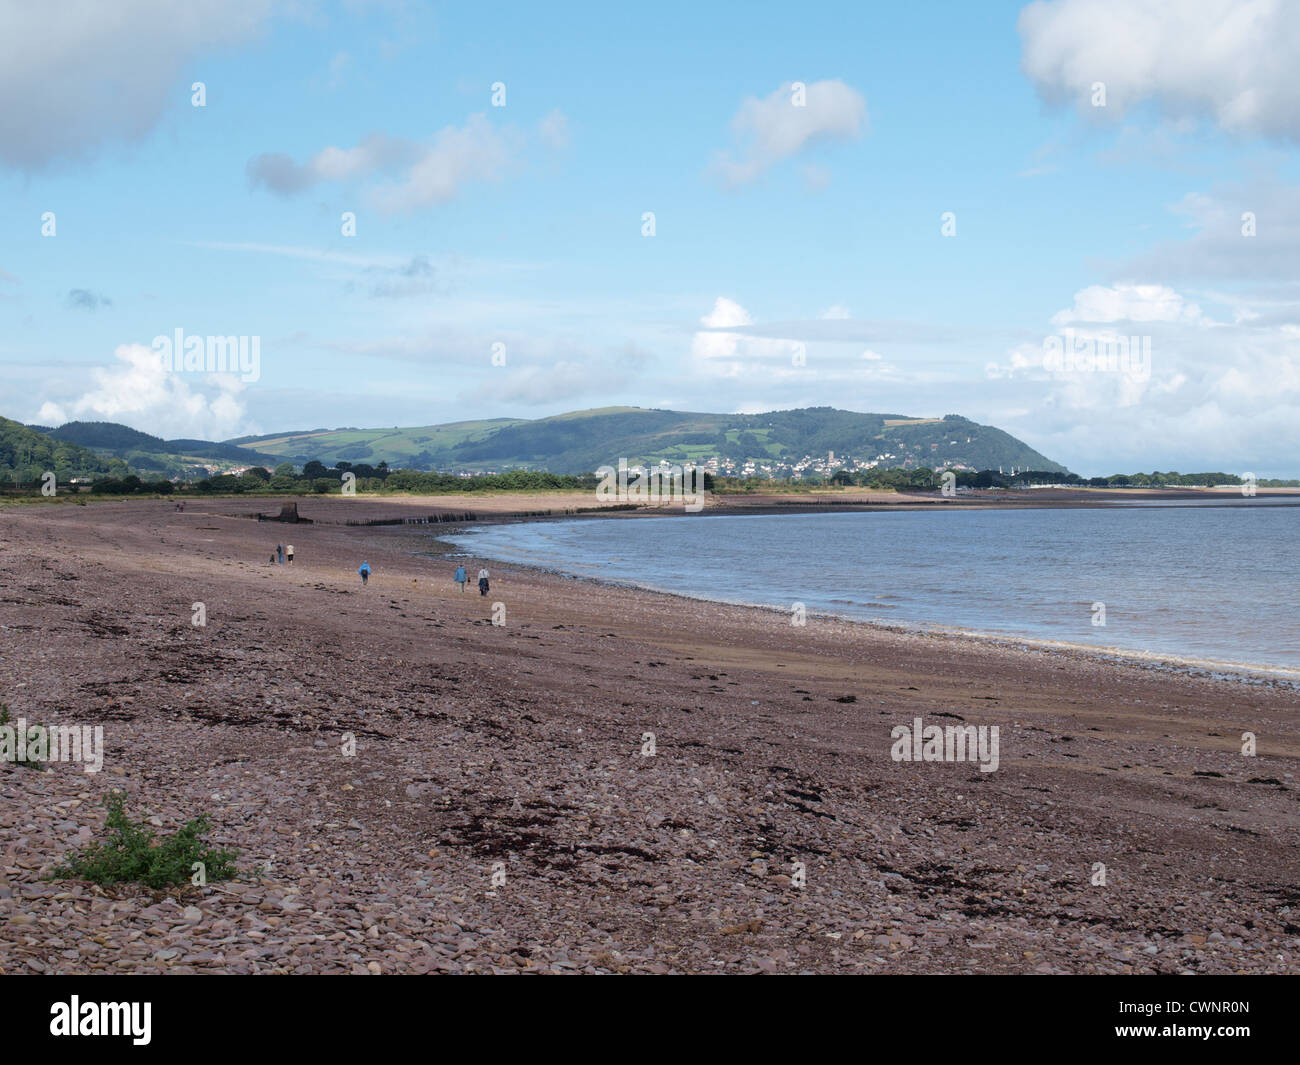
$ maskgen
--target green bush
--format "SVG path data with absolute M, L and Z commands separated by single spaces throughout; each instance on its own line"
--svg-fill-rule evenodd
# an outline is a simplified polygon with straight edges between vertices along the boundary
M 142 822 L 132 822 L 125 812 L 123 794 L 114 791 L 106 800 L 108 814 L 106 823 L 107 837 L 74 852 L 52 872 L 54 878 L 88 880 L 103 885 L 138 882 L 156 890 L 190 882 L 195 862 L 203 863 L 206 881 L 229 880 L 237 873 L 233 864 L 238 852 L 208 846 L 199 838 L 211 828 L 206 815 L 190 821 L 172 835 L 157 839 L 152 829 Z

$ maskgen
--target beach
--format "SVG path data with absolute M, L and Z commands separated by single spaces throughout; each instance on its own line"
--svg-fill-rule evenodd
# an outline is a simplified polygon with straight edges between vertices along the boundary
M 1296 972 L 1300 958 L 1297 787 L 1300 729 L 1296 690 L 1266 678 L 1221 677 L 1004 640 L 887 629 L 816 615 L 793 627 L 788 613 L 707 602 L 449 555 L 455 544 L 433 539 L 455 526 L 344 524 L 467 511 L 508 514 L 589 507 L 590 493 L 483 498 L 299 498 L 305 525 L 258 522 L 248 515 L 279 512 L 279 500 L 187 497 L 184 513 L 167 500 L 60 502 L 0 508 L 0 701 L 30 722 L 104 726 L 103 770 L 58 762 L 45 772 L 0 763 L 0 972 L 558 972 L 1177 973 Z M 42 878 L 70 850 L 99 834 L 111 790 L 162 831 L 207 813 L 213 842 L 239 850 L 239 879 L 164 893 Z M 999 764 L 895 759 L 893 729 L 917 723 L 1000 730 Z M 292 566 L 267 563 L 277 543 L 295 545 Z M 492 571 L 486 598 L 473 585 L 480 565 Z M 451 579 L 462 561 L 471 579 L 463 595 Z M 364 588 L 356 571 L 364 558 L 374 571 Z

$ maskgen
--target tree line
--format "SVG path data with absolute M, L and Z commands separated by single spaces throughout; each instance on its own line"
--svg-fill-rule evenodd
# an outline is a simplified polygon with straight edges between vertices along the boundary
M 495 474 L 460 475 L 399 469 L 391 470 L 384 461 L 374 466 L 341 461 L 331 468 L 313 459 L 298 473 L 292 463 L 282 463 L 271 470 L 257 466 L 238 474 L 217 474 L 180 487 L 167 480 L 144 480 L 134 474 L 97 479 L 90 490 L 97 494 L 171 494 L 177 490 L 189 494 L 340 494 L 348 482 L 359 493 L 399 492 L 425 495 L 488 491 L 594 490 L 599 481 L 594 474 L 562 475 L 539 471 L 514 470 Z M 1125 474 L 1086 478 L 1072 473 L 1028 470 L 1013 474 L 990 470 L 952 470 L 955 487 L 981 489 L 1053 485 L 1110 489 L 1120 488 L 1238 486 L 1245 482 L 1241 476 L 1220 471 L 1182 474 L 1175 471 Z M 895 468 L 864 470 L 839 470 L 827 477 L 813 476 L 797 480 L 721 477 L 705 474 L 705 488 L 725 493 L 760 490 L 813 488 L 825 484 L 881 490 L 912 491 L 933 489 L 942 486 L 945 469 Z M 1300 487 L 1300 480 L 1259 478 L 1254 483 L 1261 488 Z
M 99 494 L 167 494 L 178 491 L 188 494 L 342 494 L 346 482 L 358 493 L 399 492 L 422 494 L 443 494 L 486 491 L 538 491 L 564 489 L 596 489 L 597 479 L 594 474 L 577 476 L 518 470 L 495 474 L 478 474 L 467 477 L 452 474 L 390 469 L 385 461 L 373 466 L 341 461 L 331 468 L 313 459 L 298 473 L 292 463 L 282 463 L 271 470 L 261 467 L 253 467 L 239 474 L 216 474 L 179 487 L 168 481 L 144 481 L 134 475 L 104 478 L 95 482 L 90 491 Z

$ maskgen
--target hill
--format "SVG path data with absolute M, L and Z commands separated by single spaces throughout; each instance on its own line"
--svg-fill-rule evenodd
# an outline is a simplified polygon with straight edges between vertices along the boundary
M 48 431 L 48 436 L 90 449 L 104 456 L 122 459 L 134 471 L 144 476 L 200 476 L 211 471 L 260 465 L 272 467 L 283 459 L 229 442 L 215 442 L 192 439 L 165 440 L 118 423 L 73 421 Z
M 500 429 L 520 424 L 530 424 L 516 419 L 494 419 L 409 428 L 360 429 L 354 428 L 313 430 L 235 438 L 226 443 L 235 445 L 256 444 L 259 451 L 267 453 L 278 461 L 292 461 L 299 465 L 315 459 L 332 466 L 339 461 L 376 463 L 386 460 L 390 466 L 424 470 L 450 469 L 450 456 L 457 446 L 484 440 Z
M 481 472 L 520 468 L 564 474 L 589 472 L 625 457 L 631 462 L 715 462 L 717 472 L 781 476 L 868 467 L 965 467 L 973 469 L 1033 469 L 1066 473 L 1064 468 L 1004 431 L 955 415 L 933 420 L 902 415 L 852 412 L 825 407 L 747 415 L 668 411 L 615 406 L 533 420 L 501 419 L 409 428 L 316 430 L 236 439 L 229 444 L 256 443 L 259 451 L 300 465 L 315 460 L 331 466 L 341 461 L 428 470 Z
M 11 481 L 16 478 L 25 483 L 38 482 L 46 471 L 53 471 L 60 483 L 74 478 L 92 478 L 115 473 L 120 476 L 128 471 L 119 463 L 115 463 L 92 450 L 70 441 L 57 439 L 15 421 L 0 416 L 0 478 Z

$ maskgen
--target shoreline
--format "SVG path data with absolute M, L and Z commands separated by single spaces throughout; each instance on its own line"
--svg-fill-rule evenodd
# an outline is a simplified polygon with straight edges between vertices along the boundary
M 1199 658 L 1107 646 L 1096 646 L 1026 636 L 1000 631 L 866 619 L 829 611 L 806 611 L 806 618 L 859 626 L 871 631 L 918 637 L 963 640 L 1012 652 L 1068 654 L 1100 663 L 1179 674 L 1189 678 L 1206 677 L 1217 680 L 1237 680 L 1244 684 L 1271 683 L 1300 691 L 1300 668 Z M 480 559 L 544 577 L 583 582 L 645 594 L 756 611 L 773 618 L 788 620 L 789 610 L 771 604 L 706 597 L 628 581 L 619 581 L 572 573 L 550 567 L 461 552 L 450 552 L 451 557 Z
M 1103 662 L 1194 677 L 1201 676 L 1239 680 L 1243 685 L 1271 684 L 1300 691 L 1300 666 L 1226 660 L 1106 645 L 1098 646 L 998 630 L 985 630 L 918 622 L 892 622 L 825 610 L 807 610 L 806 617 L 857 625 L 873 631 L 965 640 L 1009 650 L 1072 654 Z M 477 554 L 459 549 L 454 540 L 478 527 L 552 520 L 572 520 L 559 518 L 515 518 L 494 522 L 465 522 L 433 536 L 433 541 L 449 549 L 437 554 L 485 560 L 545 576 L 691 601 L 759 611 L 771 616 L 788 619 L 789 609 L 774 604 L 696 595 L 649 584 L 579 574 L 553 566 Z
M 864 489 L 704 493 L 704 508 L 690 516 L 823 513 L 855 511 L 954 509 L 1103 509 L 1109 505 L 1162 506 L 1172 502 L 1192 506 L 1300 506 L 1300 488 L 1261 488 L 1251 497 L 1241 497 L 1237 488 L 1194 488 L 1186 487 L 1118 489 L 1045 487 L 1033 489 L 989 489 L 944 498 L 939 491 Z M 552 520 L 567 517 L 633 517 L 678 516 L 686 513 L 682 504 L 602 503 L 588 490 L 561 489 L 529 491 L 493 491 L 427 494 L 405 493 L 358 493 L 352 496 L 284 493 L 222 493 L 122 496 L 75 493 L 52 497 L 0 494 L 0 510 L 25 506 L 104 505 L 149 502 L 184 502 L 187 506 L 239 502 L 254 508 L 273 510 L 283 502 L 341 504 L 362 509 L 370 505 L 425 509 L 429 514 L 471 511 L 476 503 L 484 510 L 471 521 Z

